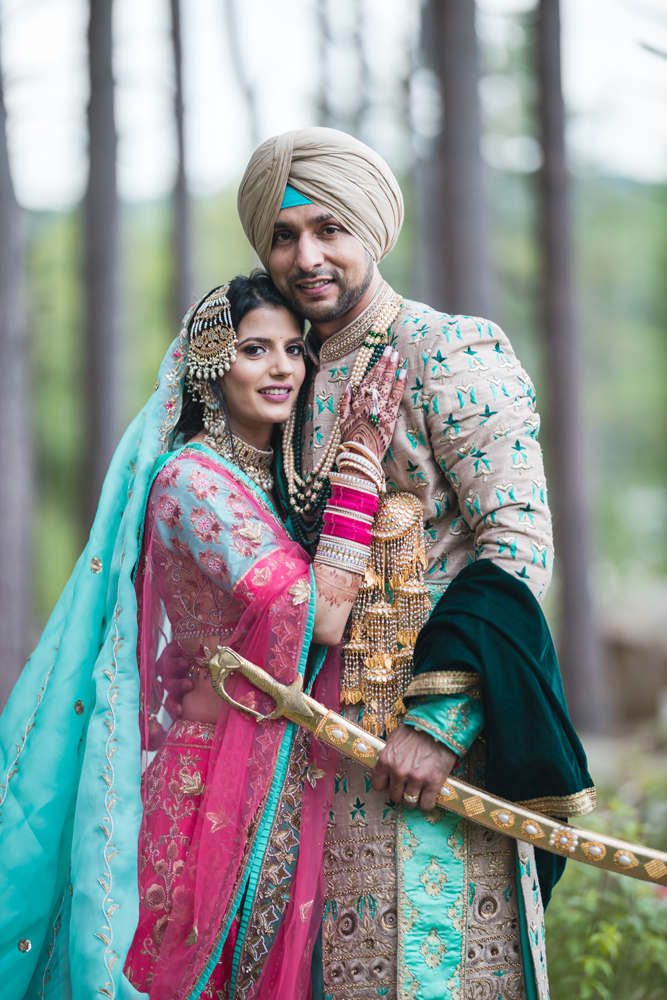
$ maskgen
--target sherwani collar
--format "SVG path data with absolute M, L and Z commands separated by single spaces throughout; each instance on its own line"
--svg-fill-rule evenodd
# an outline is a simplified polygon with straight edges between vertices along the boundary
M 308 330 L 305 341 L 306 351 L 313 362 L 318 366 L 328 364 L 344 357 L 354 350 L 358 349 L 364 342 L 366 335 L 392 291 L 388 283 L 383 280 L 369 305 L 350 323 L 325 341 L 321 347 L 312 327 Z

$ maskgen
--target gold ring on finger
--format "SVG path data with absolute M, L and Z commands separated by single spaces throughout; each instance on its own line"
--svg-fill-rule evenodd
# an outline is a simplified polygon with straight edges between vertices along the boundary
M 404 792 L 403 798 L 404 802 L 410 805 L 415 805 L 419 800 L 420 795 L 410 795 Z

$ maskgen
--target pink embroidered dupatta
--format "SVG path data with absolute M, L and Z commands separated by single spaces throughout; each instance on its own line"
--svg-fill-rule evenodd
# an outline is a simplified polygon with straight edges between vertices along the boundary
M 141 561 L 136 583 L 139 611 L 138 656 L 141 676 L 143 742 L 148 747 L 148 717 L 165 704 L 168 691 L 159 664 L 164 645 L 176 643 L 193 667 L 199 665 L 218 644 L 227 644 L 286 684 L 304 671 L 311 636 L 315 593 L 309 558 L 290 536 L 251 482 L 203 446 L 188 446 L 164 466 L 155 479 L 147 505 Z M 231 981 L 236 980 L 240 954 L 248 955 L 247 930 L 264 901 L 256 897 L 265 857 L 280 829 L 283 783 L 293 754 L 294 726 L 282 720 L 261 723 L 224 704 L 214 732 L 203 791 L 199 794 L 195 826 L 178 879 L 164 886 L 164 935 L 151 943 L 154 964 L 151 982 L 136 987 L 149 990 L 151 1000 L 180 1000 L 199 996 L 217 962 L 235 914 L 240 913 L 240 928 Z M 276 996 L 307 999 L 310 992 L 310 961 L 321 918 L 321 861 L 336 762 L 334 752 L 314 741 L 308 750 L 308 780 L 299 784 L 298 855 L 283 852 L 291 880 L 289 895 L 264 923 L 268 942 L 254 969 L 243 968 L 243 997 L 265 1000 Z M 316 678 L 312 694 L 333 708 L 338 701 L 338 650 L 331 650 Z M 233 698 L 266 714 L 274 704 L 240 677 L 227 685 Z

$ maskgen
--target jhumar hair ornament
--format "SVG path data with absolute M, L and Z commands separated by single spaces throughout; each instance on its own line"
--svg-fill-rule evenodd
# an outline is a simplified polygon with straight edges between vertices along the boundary
M 236 346 L 237 340 L 231 317 L 231 307 L 227 295 L 229 283 L 213 290 L 199 305 L 191 322 L 187 367 L 187 377 L 189 388 L 193 391 L 200 391 L 202 381 L 214 381 L 225 374 L 236 359 Z
M 273 449 L 263 452 L 234 435 L 228 425 L 221 403 L 220 391 L 216 384 L 217 380 L 228 372 L 236 359 L 237 335 L 232 323 L 230 302 L 227 297 L 229 283 L 212 290 L 201 302 L 194 313 L 190 329 L 186 382 L 193 396 L 203 404 L 202 421 L 206 432 L 205 443 L 223 457 L 243 471 L 265 492 L 270 493 L 274 483 L 272 469 L 274 454 Z

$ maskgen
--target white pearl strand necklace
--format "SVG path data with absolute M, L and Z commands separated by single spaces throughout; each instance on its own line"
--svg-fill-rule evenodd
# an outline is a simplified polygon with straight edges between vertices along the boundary
M 311 497 L 313 501 L 324 485 L 334 465 L 338 449 L 341 442 L 340 416 L 336 417 L 331 437 L 322 456 L 314 469 L 303 478 L 296 473 L 294 457 L 294 432 L 296 415 L 293 407 L 285 427 L 284 434 L 284 463 L 288 482 L 290 505 L 299 512 L 311 510 Z M 357 389 L 363 379 L 370 360 L 378 344 L 386 343 L 388 331 L 399 313 L 402 297 L 394 293 L 388 297 L 372 322 L 366 340 L 358 352 L 348 383 L 353 390 Z M 297 442 L 299 448 L 301 443 Z

